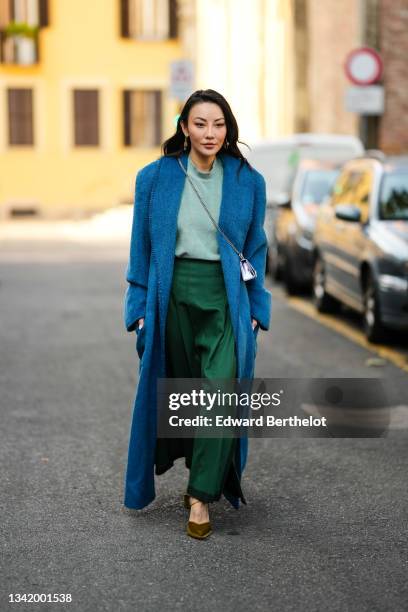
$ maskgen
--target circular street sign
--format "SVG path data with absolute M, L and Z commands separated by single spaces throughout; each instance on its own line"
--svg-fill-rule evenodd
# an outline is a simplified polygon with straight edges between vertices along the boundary
M 346 59 L 344 68 L 347 76 L 351 82 L 357 85 L 370 85 L 377 82 L 381 78 L 383 67 L 383 63 L 381 57 L 374 49 L 367 47 L 361 47 L 350 52 Z

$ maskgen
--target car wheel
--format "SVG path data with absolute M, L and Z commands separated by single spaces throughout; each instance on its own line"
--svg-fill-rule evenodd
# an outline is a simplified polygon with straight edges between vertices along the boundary
M 276 281 L 282 281 L 283 276 L 282 261 L 282 254 L 281 249 L 278 245 L 276 249 L 275 264 L 273 272 L 273 276 Z
M 278 248 L 274 245 L 269 245 L 267 253 L 267 271 L 270 276 L 272 280 L 278 281 L 281 279 L 279 259 Z
M 381 316 L 377 290 L 375 282 L 372 276 L 369 275 L 366 282 L 364 293 L 364 330 L 366 337 L 369 341 L 374 343 L 379 342 L 384 339 L 385 331 L 381 321 Z
M 315 261 L 313 271 L 313 296 L 316 309 L 320 312 L 325 313 L 334 312 L 339 310 L 340 302 L 335 298 L 326 292 L 326 275 L 324 261 L 318 256 Z
M 283 279 L 287 293 L 290 295 L 295 295 L 299 292 L 301 288 L 298 282 L 295 280 L 292 269 L 292 264 L 289 256 L 287 254 L 285 257 L 285 262 L 283 272 Z

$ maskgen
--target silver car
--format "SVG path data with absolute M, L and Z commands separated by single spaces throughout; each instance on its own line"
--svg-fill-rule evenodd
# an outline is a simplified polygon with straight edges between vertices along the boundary
M 331 197 L 319 208 L 314 235 L 313 289 L 315 305 L 320 312 L 333 311 L 342 303 L 363 314 L 365 334 L 370 341 L 377 342 L 383 339 L 387 328 L 408 330 L 408 158 L 383 158 L 385 159 L 359 158 L 345 164 L 334 186 Z

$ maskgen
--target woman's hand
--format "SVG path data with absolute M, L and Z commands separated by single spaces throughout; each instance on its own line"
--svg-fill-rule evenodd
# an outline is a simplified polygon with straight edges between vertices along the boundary
M 258 321 L 256 319 L 252 318 L 252 325 L 253 331 L 258 324 Z
M 140 318 L 139 320 L 138 318 L 137 326 L 138 324 L 138 329 L 141 329 L 143 327 L 144 323 L 144 318 Z

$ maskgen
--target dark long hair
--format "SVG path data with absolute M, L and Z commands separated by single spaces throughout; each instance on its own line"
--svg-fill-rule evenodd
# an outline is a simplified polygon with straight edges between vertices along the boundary
M 179 157 L 184 151 L 184 143 L 185 137 L 181 125 L 181 121 L 187 126 L 189 113 L 191 109 L 196 103 L 205 102 L 211 102 L 220 106 L 223 112 L 227 128 L 226 139 L 229 143 L 228 148 L 223 147 L 220 151 L 231 156 L 241 160 L 238 172 L 238 174 L 244 164 L 253 169 L 238 147 L 237 142 L 249 146 L 238 140 L 238 124 L 227 101 L 221 94 L 214 90 L 210 89 L 204 90 L 197 90 L 188 98 L 184 105 L 177 122 L 176 132 L 162 144 L 162 151 L 164 156 L 174 156 Z M 191 149 L 191 143 L 188 139 L 188 146 L 185 153 L 189 153 Z

